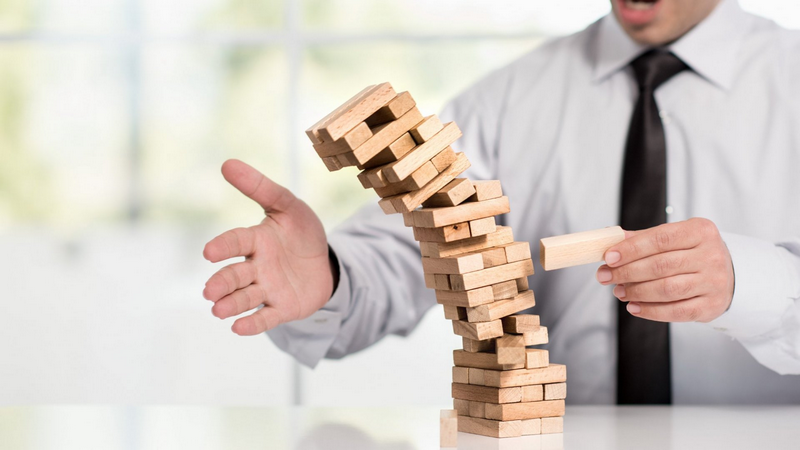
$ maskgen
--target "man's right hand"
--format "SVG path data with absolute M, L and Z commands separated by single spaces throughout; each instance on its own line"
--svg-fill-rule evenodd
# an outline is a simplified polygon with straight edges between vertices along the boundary
M 222 167 L 222 174 L 227 181 L 262 207 L 267 217 L 258 225 L 230 230 L 211 240 L 205 247 L 203 254 L 208 261 L 217 262 L 237 257 L 245 257 L 244 261 L 231 264 L 220 270 L 207 281 L 202 296 L 215 303 L 211 312 L 222 320 L 264 306 L 248 316 L 237 319 L 231 329 L 239 335 L 256 335 L 283 323 L 308 317 L 324 305 L 332 294 L 334 283 L 333 268 L 330 261 L 326 236 L 320 220 L 307 204 L 297 198 L 287 189 L 275 183 L 250 166 L 238 160 L 227 160 Z

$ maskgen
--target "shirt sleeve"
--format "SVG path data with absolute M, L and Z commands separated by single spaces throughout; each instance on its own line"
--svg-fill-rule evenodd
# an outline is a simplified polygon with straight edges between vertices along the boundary
M 763 365 L 780 374 L 800 374 L 800 238 L 789 239 L 784 242 L 774 243 L 750 237 L 727 233 L 721 234 L 730 252 L 735 272 L 735 286 L 733 299 L 729 310 L 708 325 L 738 340 L 753 357 Z

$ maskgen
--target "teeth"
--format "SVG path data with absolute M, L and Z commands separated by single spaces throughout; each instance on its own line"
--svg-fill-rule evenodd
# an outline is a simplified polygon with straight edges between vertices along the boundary
M 656 2 L 649 2 L 630 0 L 625 0 L 625 4 L 627 8 L 641 11 L 650 9 L 654 6 Z

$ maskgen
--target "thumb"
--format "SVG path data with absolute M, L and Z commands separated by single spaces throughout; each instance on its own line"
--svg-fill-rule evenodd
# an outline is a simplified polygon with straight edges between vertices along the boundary
M 256 202 L 267 212 L 274 212 L 285 211 L 296 198 L 289 190 L 271 180 L 249 165 L 241 161 L 235 159 L 231 159 L 224 162 L 221 169 L 223 176 L 228 182 L 245 195 Z

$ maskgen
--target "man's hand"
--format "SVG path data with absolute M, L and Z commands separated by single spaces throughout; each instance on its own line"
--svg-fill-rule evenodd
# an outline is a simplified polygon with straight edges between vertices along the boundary
M 640 231 L 626 231 L 626 239 L 605 252 L 605 264 L 598 269 L 597 278 L 603 285 L 616 284 L 614 295 L 622 301 L 629 302 L 626 310 L 635 316 L 662 322 L 684 322 L 691 321 L 708 322 L 722 315 L 728 308 L 731 302 L 734 288 L 734 275 L 730 254 L 714 223 L 706 219 L 695 218 L 682 222 L 666 224 Z
M 260 224 L 247 228 L 237 228 L 226 232 L 206 244 L 203 254 L 208 261 L 217 262 L 236 257 L 245 257 L 244 261 L 229 265 L 216 273 L 207 282 L 202 295 L 213 302 L 212 313 L 221 320 L 264 306 L 249 316 L 237 319 L 231 329 L 239 335 L 257 335 L 282 323 L 307 317 L 324 305 L 331 296 L 333 288 L 333 277 L 324 228 L 314 212 L 288 190 L 272 181 L 250 166 L 238 160 L 229 160 L 222 165 L 222 174 L 227 181 L 264 209 L 266 217 Z

